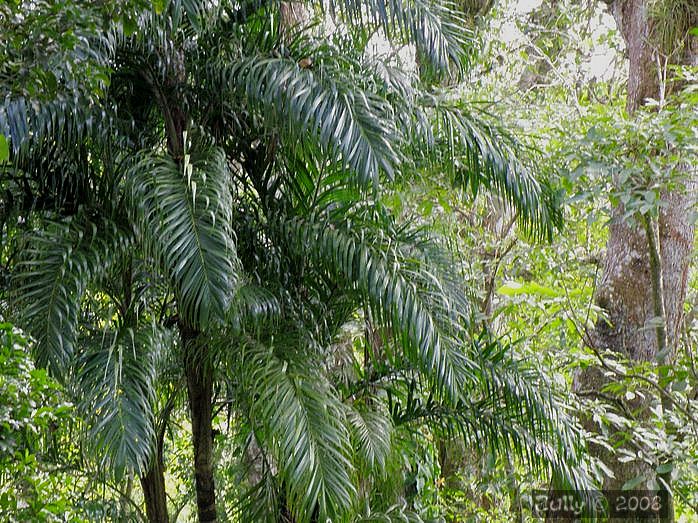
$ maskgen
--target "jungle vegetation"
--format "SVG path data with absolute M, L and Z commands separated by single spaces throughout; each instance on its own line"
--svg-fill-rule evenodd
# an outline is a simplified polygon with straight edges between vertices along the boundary
M 694 261 L 698 148 L 698 9 L 692 0 L 489 0 L 322 0 L 5 0 L 0 7 L 0 517 L 4 521 L 280 522 L 535 521 L 534 492 L 574 491 L 588 521 L 630 521 L 592 503 L 596 491 L 666 492 L 667 508 L 655 521 L 698 521 L 698 377 L 694 349 L 698 340 L 698 286 Z

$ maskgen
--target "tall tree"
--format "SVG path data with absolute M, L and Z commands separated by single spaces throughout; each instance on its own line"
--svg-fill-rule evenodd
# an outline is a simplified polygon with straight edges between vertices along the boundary
M 645 217 L 629 221 L 626 207 L 620 203 L 613 208 L 602 275 L 597 288 L 596 301 L 607 315 L 597 323 L 590 342 L 600 350 L 610 350 L 635 362 L 648 362 L 662 366 L 671 361 L 676 351 L 683 317 L 689 266 L 693 250 L 694 226 L 690 218 L 690 211 L 695 204 L 695 180 L 684 179 L 672 188 L 663 190 L 662 198 L 667 204 L 660 207 L 657 218 Z M 607 2 L 625 41 L 629 60 L 627 95 L 627 111 L 631 115 L 642 109 L 650 98 L 666 103 L 681 86 L 673 76 L 673 65 L 696 65 L 698 61 L 698 38 L 690 30 L 698 24 L 698 7 L 691 1 L 614 0 Z M 627 482 L 639 477 L 661 482 L 669 477 L 655 477 L 654 471 L 635 461 L 625 462 L 600 448 L 595 451 L 608 463 L 615 477 L 606 479 L 605 488 L 620 490 Z M 577 377 L 576 386 L 578 390 L 601 390 L 607 382 L 599 369 L 589 369 Z M 646 413 L 648 402 L 638 399 L 630 406 Z M 614 183 L 619 186 L 623 181 L 616 179 Z

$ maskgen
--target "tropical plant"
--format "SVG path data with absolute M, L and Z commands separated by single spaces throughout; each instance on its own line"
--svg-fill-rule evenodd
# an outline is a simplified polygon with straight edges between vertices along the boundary
M 468 297 L 446 248 L 418 226 L 398 223 L 380 203 L 393 180 L 429 174 L 451 161 L 450 179 L 462 189 L 492 188 L 513 205 L 525 230 L 548 238 L 561 219 L 554 192 L 516 159 L 517 144 L 478 109 L 450 102 L 448 91 L 421 80 L 460 74 L 471 54 L 457 13 L 448 3 L 331 3 L 334 23 L 343 28 L 328 39 L 319 27 L 290 26 L 278 4 L 175 1 L 120 7 L 101 2 L 73 21 L 75 38 L 48 54 L 67 66 L 53 68 L 45 81 L 56 88 L 40 95 L 11 80 L 11 67 L 2 70 L 7 98 L 0 111 L 0 132 L 9 143 L 9 162 L 3 166 L 3 182 L 16 205 L 2 210 L 32 232 L 16 240 L 22 260 L 14 280 L 15 314 L 36 338 L 36 358 L 81 396 L 100 457 L 116 471 L 131 470 L 147 478 L 161 455 L 162 425 L 156 425 L 156 385 L 161 353 L 175 354 L 188 391 L 199 520 L 216 521 L 212 424 L 217 383 L 233 381 L 233 401 L 255 443 L 267 457 L 263 476 L 240 511 L 256 519 L 292 515 L 298 522 L 327 517 L 341 521 L 360 513 L 357 479 L 383 470 L 391 452 L 392 426 L 432 421 L 437 430 L 459 430 L 468 438 L 486 438 L 496 449 L 516 451 L 537 464 L 551 464 L 569 480 L 587 481 L 571 422 L 555 414 L 555 399 L 534 387 L 496 343 L 473 337 Z M 431 74 L 407 75 L 388 57 L 366 53 L 367 38 L 378 29 L 391 44 L 413 43 Z M 356 339 L 367 356 L 360 362 L 351 351 L 344 356 L 358 374 L 340 386 L 334 381 L 348 366 L 323 365 L 349 322 L 359 316 L 370 334 Z M 53 8 L 40 2 L 30 13 L 40 19 Z M 539 444 L 549 445 L 541 462 L 531 450 Z M 169 340 L 164 327 L 179 329 L 179 342 Z M 91 66 L 78 71 L 69 66 L 82 60 Z M 351 442 L 358 443 L 359 455 L 351 456 Z M 398 513 L 391 501 L 380 509 Z M 164 517 L 147 510 L 152 521 Z

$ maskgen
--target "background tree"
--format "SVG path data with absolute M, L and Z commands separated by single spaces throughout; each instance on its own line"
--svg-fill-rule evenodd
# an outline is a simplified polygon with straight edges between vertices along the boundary
M 616 204 L 611 220 L 602 277 L 597 290 L 596 302 L 608 315 L 598 323 L 590 342 L 599 350 L 611 350 L 637 362 L 651 362 L 661 366 L 660 373 L 675 357 L 683 319 L 690 260 L 693 252 L 694 232 L 690 211 L 695 202 L 695 186 L 690 170 L 685 179 L 674 181 L 671 188 L 663 187 L 660 197 L 666 204 L 661 206 L 656 220 L 647 213 L 637 223 L 628 219 L 627 205 Z M 696 64 L 698 42 L 690 31 L 698 22 L 696 8 L 688 3 L 629 1 L 617 1 L 609 4 L 625 41 L 629 58 L 627 109 L 630 114 L 637 112 L 652 98 L 661 104 L 670 103 L 681 83 L 671 73 L 671 65 Z M 654 471 L 649 471 L 633 460 L 624 464 L 606 454 L 602 454 L 611 465 L 615 477 L 606 480 L 606 487 L 618 489 L 638 478 L 648 480 L 653 479 Z M 580 389 L 602 389 L 604 381 L 598 371 L 588 371 L 581 376 L 578 383 Z M 657 474 L 658 485 L 670 489 L 670 474 Z M 647 404 L 638 399 L 631 407 L 640 410 L 647 409 Z M 663 407 L 669 410 L 670 404 L 663 398 Z

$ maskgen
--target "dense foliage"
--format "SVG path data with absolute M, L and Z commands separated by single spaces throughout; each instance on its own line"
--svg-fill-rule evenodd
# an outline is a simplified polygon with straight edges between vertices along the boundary
M 593 301 L 609 208 L 623 202 L 627 220 L 651 223 L 661 212 L 664 194 L 696 164 L 696 72 L 684 69 L 681 94 L 629 119 L 622 111 L 621 77 L 594 78 L 586 66 L 596 44 L 615 56 L 621 44 L 600 8 L 553 1 L 520 12 L 520 3 L 367 2 L 97 1 L 11 1 L 0 5 L 0 311 L 1 325 L 0 382 L 0 516 L 11 521 L 509 521 L 529 517 L 531 488 L 597 488 L 610 468 L 587 451 L 596 444 L 672 478 L 678 513 L 689 515 L 696 505 L 694 325 L 688 320 L 676 359 L 653 367 L 597 350 L 587 333 L 605 314 Z M 613 378 L 599 394 L 572 393 L 578 369 L 599 365 Z M 625 487 L 661 487 L 654 475 L 629 478 Z M 653 397 L 650 416 L 629 409 L 635 397 Z M 691 279 L 687 319 L 692 320 L 695 289 Z

